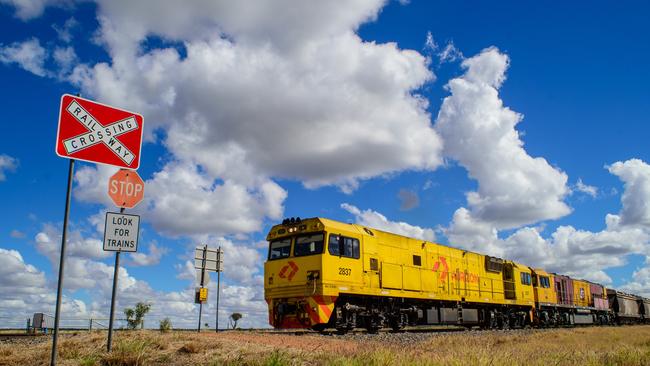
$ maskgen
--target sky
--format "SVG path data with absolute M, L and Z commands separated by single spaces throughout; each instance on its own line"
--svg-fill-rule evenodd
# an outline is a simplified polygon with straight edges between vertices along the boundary
M 194 327 L 199 312 L 193 300 L 196 283 L 191 256 L 196 245 L 221 246 L 226 254 L 221 282 L 220 326 L 233 311 L 245 315 L 239 324 L 244 328 L 268 326 L 263 290 L 263 264 L 267 252 L 266 232 L 285 217 L 322 217 L 356 223 L 513 260 L 650 297 L 650 150 L 646 141 L 650 133 L 650 32 L 647 24 L 648 4 L 642 1 L 573 3 L 446 1 L 246 1 L 0 0 L 0 105 L 4 111 L 0 129 L 0 196 L 4 209 L 0 215 L 0 326 L 21 326 L 33 312 L 53 313 L 69 161 L 54 154 L 60 98 L 66 92 L 139 113 L 144 117 L 144 140 L 138 173 L 146 182 L 144 202 L 126 213 L 142 215 L 139 252 L 122 256 L 117 310 L 144 300 L 152 304 L 147 327 L 168 316 L 176 327 Z M 107 195 L 107 180 L 117 169 L 111 166 L 80 162 L 75 165 L 64 283 L 63 319 L 108 318 L 114 255 L 101 249 L 105 212 L 117 210 Z M 214 327 L 216 278 L 213 274 L 204 319 Z

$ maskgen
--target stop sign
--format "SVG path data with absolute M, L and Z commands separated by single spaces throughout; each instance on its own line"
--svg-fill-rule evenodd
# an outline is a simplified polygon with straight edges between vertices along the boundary
M 135 207 L 143 198 L 144 194 L 144 182 L 135 171 L 122 169 L 109 178 L 108 191 L 109 195 L 117 207 L 131 208 Z

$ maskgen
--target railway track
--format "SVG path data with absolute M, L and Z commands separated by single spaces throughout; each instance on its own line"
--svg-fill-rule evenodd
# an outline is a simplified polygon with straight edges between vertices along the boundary
M 588 327 L 592 326 L 577 326 L 565 326 L 541 328 L 528 327 L 524 328 L 514 328 L 505 330 L 497 329 L 484 330 L 477 328 L 470 328 L 451 326 L 440 326 L 436 327 L 420 326 L 410 327 L 397 331 L 386 328 L 381 330 L 377 333 L 368 333 L 364 328 L 357 328 L 344 334 L 339 333 L 334 329 L 327 329 L 321 332 L 306 329 L 292 330 L 277 330 L 273 329 L 263 330 L 251 330 L 252 332 L 273 335 L 286 335 L 303 336 L 307 335 L 347 339 L 382 340 L 389 338 L 399 338 L 403 337 L 408 338 L 418 334 L 417 338 L 424 339 L 434 335 L 439 336 L 463 333 L 468 334 L 509 334 L 539 332 L 544 332 L 561 329 L 575 329 Z
M 377 334 L 369 333 L 363 328 L 357 328 L 344 334 L 339 333 L 336 329 L 327 329 L 321 332 L 307 329 L 291 330 L 277 330 L 273 329 L 265 330 L 251 330 L 251 331 L 265 334 L 292 335 L 311 335 L 334 336 L 341 336 L 353 334 L 363 334 L 371 336 L 378 334 L 391 334 L 414 333 L 430 333 L 434 334 L 441 333 L 478 332 L 497 332 L 501 333 L 519 331 L 555 329 L 561 329 L 559 328 L 520 328 L 505 330 L 481 330 L 477 328 L 468 329 L 463 327 L 448 326 L 450 327 L 410 327 L 397 331 L 386 328 L 387 329 L 380 329 Z

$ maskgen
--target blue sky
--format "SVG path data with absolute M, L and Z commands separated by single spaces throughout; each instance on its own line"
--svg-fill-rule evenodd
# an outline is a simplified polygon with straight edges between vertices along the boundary
M 191 303 L 194 284 L 187 261 L 194 246 L 205 242 L 227 248 L 222 316 L 237 310 L 246 314 L 244 326 L 262 326 L 266 321 L 261 275 L 266 231 L 285 216 L 325 217 L 368 225 L 509 258 L 639 293 L 650 294 L 650 176 L 647 117 L 650 113 L 650 42 L 647 24 L 648 5 L 642 2 L 573 4 L 397 1 L 358 1 L 351 4 L 282 4 L 294 8 L 289 13 L 279 4 L 214 2 L 187 5 L 118 2 L 26 1 L 1 0 L 0 11 L 0 101 L 6 114 L 0 128 L 0 196 L 5 204 L 0 243 L 6 261 L 0 315 L 52 310 L 68 162 L 54 153 L 60 95 L 70 92 L 143 114 L 146 134 L 139 173 L 147 182 L 145 202 L 135 210 L 143 219 L 139 256 L 125 256 L 120 302 L 123 307 L 142 300 L 154 302 L 153 318 L 170 315 L 178 322 L 192 322 L 197 311 Z M 104 190 L 112 168 L 77 163 L 70 226 L 72 246 L 64 310 L 69 316 L 106 316 L 114 258 L 101 253 L 101 220 L 106 209 L 113 210 Z

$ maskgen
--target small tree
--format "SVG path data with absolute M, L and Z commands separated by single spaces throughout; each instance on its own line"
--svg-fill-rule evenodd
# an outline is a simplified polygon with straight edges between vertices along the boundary
M 232 313 L 230 316 L 231 323 L 232 327 L 232 329 L 236 329 L 238 320 L 239 320 L 242 318 L 242 314 L 238 313 Z
M 151 304 L 140 302 L 138 302 L 134 309 L 130 308 L 124 309 L 124 313 L 126 317 L 127 323 L 127 327 L 130 329 L 135 329 L 139 326 L 143 329 L 144 321 L 144 316 L 148 313 L 151 308 Z
M 167 332 L 171 331 L 172 327 L 172 324 L 170 319 L 169 318 L 165 318 L 159 321 L 159 328 L 161 332 Z

